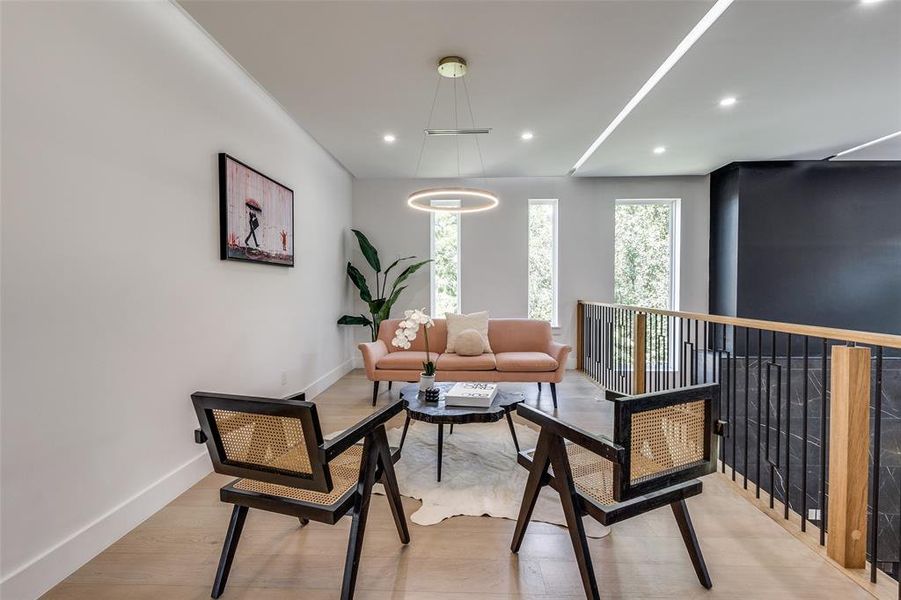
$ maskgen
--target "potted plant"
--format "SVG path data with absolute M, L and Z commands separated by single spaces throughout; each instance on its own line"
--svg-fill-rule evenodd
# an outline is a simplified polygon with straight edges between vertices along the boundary
M 360 298 L 367 305 L 370 316 L 361 315 L 344 315 L 336 322 L 340 325 L 361 325 L 371 327 L 371 341 L 377 341 L 380 322 L 389 317 L 391 309 L 406 286 L 400 285 L 430 260 L 416 262 L 407 266 L 394 281 L 388 293 L 388 276 L 392 269 L 403 261 L 415 259 L 415 256 L 404 257 L 396 260 L 382 272 L 378 252 L 362 232 L 352 229 L 364 258 L 375 272 L 375 291 L 371 290 L 364 275 L 349 261 L 346 270 L 348 276 L 359 291 Z
M 428 335 L 428 329 L 434 325 L 432 318 L 427 314 L 425 308 L 417 310 L 405 310 L 404 319 L 400 321 L 392 342 L 393 346 L 406 350 L 411 347 L 411 343 L 416 337 L 421 325 L 423 330 L 426 355 L 426 361 L 422 363 L 423 369 L 420 376 L 419 386 L 421 391 L 428 390 L 434 386 L 436 370 L 435 365 L 431 358 Z

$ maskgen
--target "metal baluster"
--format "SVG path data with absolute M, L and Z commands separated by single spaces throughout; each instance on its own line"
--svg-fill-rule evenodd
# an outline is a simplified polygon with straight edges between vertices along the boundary
M 745 327 L 745 351 L 744 374 L 745 397 L 744 398 L 744 455 L 745 459 L 744 463 L 743 484 L 743 488 L 747 490 L 749 463 L 749 426 L 750 418 L 749 395 L 750 346 L 750 328 Z
M 755 482 L 756 486 L 755 493 L 755 498 L 760 499 L 761 465 L 760 449 L 762 437 L 762 355 L 762 330 L 758 329 L 757 368 L 757 438 L 756 443 L 757 449 L 756 478 Z
M 791 407 L 792 403 L 791 392 L 792 352 L 792 334 L 787 334 L 787 365 L 786 392 L 785 396 L 787 400 L 786 409 L 786 452 L 784 498 L 784 519 L 788 520 L 789 516 L 791 470 L 791 455 L 790 451 L 791 443 Z
M 820 528 L 819 542 L 821 546 L 825 545 L 826 523 L 826 488 L 827 432 L 827 420 L 828 408 L 827 404 L 828 372 L 828 340 L 824 338 L 822 346 L 822 368 L 820 428 L 820 481 L 819 494 Z
M 807 516 L 808 453 L 808 421 L 809 403 L 808 392 L 809 370 L 809 337 L 804 335 L 803 366 L 803 383 L 802 387 L 803 409 L 802 438 L 803 438 L 802 455 L 801 509 L 801 528 L 802 532 L 806 532 Z
M 882 394 L 883 374 L 883 348 L 879 345 L 876 350 L 874 405 L 873 462 L 873 470 L 871 494 L 872 498 L 872 511 L 869 525 L 870 545 L 870 558 L 871 566 L 870 579 L 874 584 L 877 579 L 877 572 L 878 526 L 880 479 L 881 449 Z

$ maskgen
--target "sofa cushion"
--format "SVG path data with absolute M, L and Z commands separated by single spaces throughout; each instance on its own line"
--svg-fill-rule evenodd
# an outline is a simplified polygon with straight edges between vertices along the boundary
M 377 369 L 392 370 L 415 370 L 418 372 L 422 370 L 422 363 L 426 361 L 426 353 L 423 351 L 411 351 L 400 351 L 390 352 L 379 360 L 376 366 Z M 431 359 L 433 362 L 438 360 L 439 356 L 437 353 L 431 352 Z
M 496 363 L 495 356 L 490 353 L 486 353 L 476 356 L 463 356 L 452 353 L 445 353 L 440 355 L 435 367 L 440 371 L 488 371 L 496 369 Z
M 464 331 L 468 329 L 473 329 L 477 331 L 482 338 L 483 352 L 493 352 L 488 339 L 489 321 L 489 313 L 485 311 L 466 314 L 445 313 L 446 317 L 446 352 L 450 353 L 455 352 L 455 342 L 457 337 Z
M 555 371 L 558 366 L 557 361 L 547 354 L 543 352 L 504 352 L 495 354 L 495 358 L 498 371 L 509 372 L 542 372 Z
M 552 331 L 549 323 L 545 321 L 522 319 L 490 319 L 488 334 L 493 352 L 497 353 L 506 352 L 546 352 L 552 339 Z
M 460 356 L 480 356 L 483 352 L 483 340 L 479 332 L 474 329 L 467 329 L 462 332 L 456 337 L 455 344 L 455 353 Z

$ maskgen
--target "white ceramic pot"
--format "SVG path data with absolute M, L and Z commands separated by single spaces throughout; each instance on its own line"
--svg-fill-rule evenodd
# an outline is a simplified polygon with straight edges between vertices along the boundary
M 420 376 L 419 387 L 420 391 L 424 391 L 434 386 L 435 380 L 435 375 L 429 375 L 421 374 Z

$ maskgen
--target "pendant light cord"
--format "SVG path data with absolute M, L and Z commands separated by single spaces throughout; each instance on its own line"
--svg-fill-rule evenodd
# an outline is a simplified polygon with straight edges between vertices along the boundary
M 431 125 L 433 115 L 436 106 L 439 93 L 442 76 L 439 73 L 436 85 L 432 103 L 425 129 L 429 129 Z M 427 136 L 426 131 L 423 131 L 423 136 L 416 167 L 414 178 L 417 178 L 419 174 L 422 158 Z
M 473 114 L 470 95 L 469 94 L 465 76 L 462 78 L 464 90 L 466 97 L 472 126 L 474 130 L 476 127 Z M 475 141 L 478 153 L 481 169 L 482 177 L 485 178 L 485 168 L 478 135 L 475 135 Z
M 457 86 L 456 84 L 457 78 L 453 78 L 454 107 L 454 128 L 459 130 L 457 99 Z M 457 177 L 461 177 L 460 162 L 460 150 L 459 135 L 455 136 L 457 159 Z

